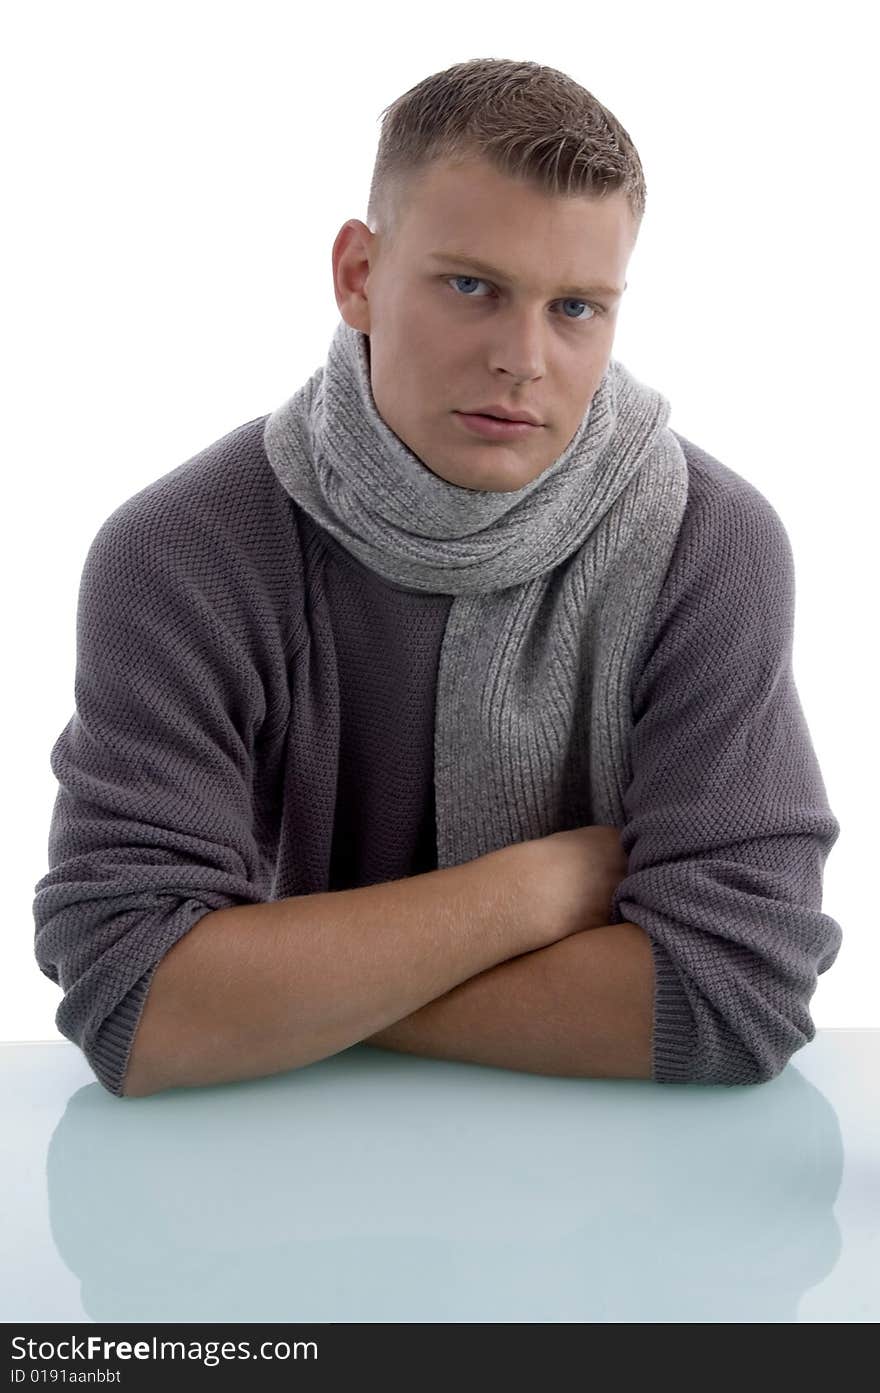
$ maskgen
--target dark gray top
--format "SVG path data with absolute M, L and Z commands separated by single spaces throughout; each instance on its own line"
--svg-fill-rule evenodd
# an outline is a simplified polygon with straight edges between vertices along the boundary
M 65 992 L 55 1017 L 59 1032 L 79 1045 L 103 1087 L 120 1096 L 129 1054 L 153 972 L 168 949 L 210 909 L 395 880 L 435 868 L 433 780 L 434 695 L 441 640 L 452 596 L 411 591 L 390 583 L 355 559 L 288 496 L 268 464 L 262 441 L 265 415 L 239 427 L 125 501 L 103 522 L 85 557 L 77 609 L 75 712 L 51 749 L 51 766 L 59 784 L 48 840 L 48 872 L 34 888 L 35 952 L 40 969 Z M 689 467 L 688 501 L 676 547 L 636 664 L 632 693 L 632 777 L 621 836 L 630 866 L 614 898 L 611 922 L 634 921 L 651 937 L 655 974 L 653 1077 L 659 1083 L 751 1084 L 773 1078 L 816 1032 L 808 1008 L 818 978 L 837 958 L 842 930 L 821 908 L 824 863 L 838 833 L 790 667 L 795 597 L 792 550 L 780 517 L 756 487 L 678 434 Z

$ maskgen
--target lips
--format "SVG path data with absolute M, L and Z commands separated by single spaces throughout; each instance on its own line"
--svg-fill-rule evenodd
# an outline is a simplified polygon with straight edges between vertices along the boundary
M 529 424 L 533 426 L 540 426 L 542 422 L 533 411 L 526 408 L 510 408 L 502 403 L 492 403 L 486 406 L 476 409 L 476 414 L 490 415 L 494 418 Z
M 532 431 L 538 428 L 527 421 L 500 418 L 485 412 L 469 413 L 455 412 L 459 419 L 467 430 L 489 440 L 509 440 L 522 439 L 530 435 Z
M 503 403 L 492 403 L 483 407 L 470 409 L 462 414 L 486 416 L 495 419 L 528 424 L 536 427 L 543 424 L 533 411 L 526 408 L 518 408 L 508 407 Z

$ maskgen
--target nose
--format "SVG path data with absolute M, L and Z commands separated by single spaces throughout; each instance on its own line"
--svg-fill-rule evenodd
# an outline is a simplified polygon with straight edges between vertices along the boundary
M 490 357 L 490 364 L 493 374 L 502 373 L 511 380 L 511 385 L 519 386 L 542 377 L 545 372 L 545 353 L 543 341 L 543 328 L 538 317 L 525 313 L 517 314 L 511 313 L 505 319 Z

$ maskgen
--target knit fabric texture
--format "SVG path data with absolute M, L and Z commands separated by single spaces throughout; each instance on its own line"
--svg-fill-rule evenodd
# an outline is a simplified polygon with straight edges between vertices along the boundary
M 437 866 L 433 771 L 434 708 L 440 650 L 453 596 L 395 585 L 357 560 L 286 493 L 265 456 L 265 415 L 239 427 L 125 501 L 102 523 L 85 556 L 77 607 L 74 713 L 50 751 L 58 788 L 49 831 L 47 872 L 34 888 L 35 955 L 41 971 L 62 989 L 56 1027 L 80 1047 L 104 1089 L 121 1096 L 130 1051 L 155 968 L 174 943 L 212 909 L 402 879 Z M 791 662 L 795 595 L 792 551 L 781 519 L 756 487 L 678 434 L 688 467 L 687 503 L 672 557 L 634 663 L 629 717 L 632 775 L 624 793 L 621 836 L 629 871 L 615 893 L 610 923 L 636 922 L 650 937 L 656 976 L 652 1077 L 659 1083 L 749 1084 L 769 1080 L 816 1034 L 808 1007 L 818 978 L 838 956 L 842 930 L 821 908 L 824 861 L 839 835 L 794 682 Z
M 629 747 L 632 664 L 676 542 L 687 499 L 687 465 L 677 438 L 668 428 L 669 402 L 612 358 L 569 444 L 551 464 L 518 490 L 501 491 L 461 488 L 430 469 L 384 421 L 373 398 L 368 336 L 340 319 L 324 365 L 268 419 L 263 440 L 270 464 L 285 489 L 304 511 L 342 544 L 346 551 L 386 580 L 415 590 L 454 594 L 444 627 L 434 698 L 434 790 L 438 866 L 455 866 L 500 848 L 578 826 L 622 824 L 623 797 L 632 775 Z

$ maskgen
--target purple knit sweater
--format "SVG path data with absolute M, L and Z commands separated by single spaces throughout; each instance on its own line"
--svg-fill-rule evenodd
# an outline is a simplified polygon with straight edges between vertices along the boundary
M 104 521 L 87 552 L 79 591 L 74 713 L 51 749 L 51 766 L 59 785 L 48 838 L 48 872 L 34 888 L 35 949 L 38 966 L 64 993 L 56 1015 L 57 1029 L 80 1047 L 102 1086 L 121 1096 L 128 1058 L 155 967 L 172 945 L 211 909 L 396 880 L 435 868 L 433 773 L 434 694 L 441 640 L 452 596 L 405 590 L 366 568 L 297 506 L 270 468 L 261 440 L 266 416 L 247 422 L 127 500 Z M 676 546 L 636 666 L 631 699 L 633 772 L 621 834 L 629 871 L 615 894 L 610 923 L 635 922 L 650 936 L 655 970 L 653 1077 L 659 1083 L 747 1084 L 772 1079 L 816 1032 L 808 1008 L 819 974 L 833 965 L 841 943 L 840 925 L 821 910 L 824 861 L 839 835 L 792 676 L 794 577 L 790 543 L 778 514 L 754 486 L 679 435 L 689 468 L 688 500 Z

